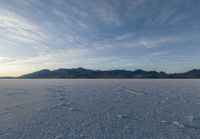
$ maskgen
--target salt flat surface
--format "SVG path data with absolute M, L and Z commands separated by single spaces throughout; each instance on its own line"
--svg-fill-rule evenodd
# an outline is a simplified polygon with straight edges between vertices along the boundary
M 0 80 L 0 139 L 199 139 L 200 135 L 200 80 L 86 80 L 27 80 L 5 80 Z

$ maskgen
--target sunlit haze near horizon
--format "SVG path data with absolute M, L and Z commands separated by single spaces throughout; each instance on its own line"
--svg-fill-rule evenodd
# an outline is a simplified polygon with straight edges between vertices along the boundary
M 181 72 L 200 67 L 200 0 L 0 0 L 0 76 L 17 76 L 42 69 L 72 68 L 81 67 L 92 69 L 100 69 L 104 70 L 119 69 L 134 70 L 138 69 L 164 71 L 169 73 L 174 72 Z

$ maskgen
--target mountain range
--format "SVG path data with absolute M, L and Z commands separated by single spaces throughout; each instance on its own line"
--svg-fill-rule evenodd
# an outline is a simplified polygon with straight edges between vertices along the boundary
M 82 68 L 75 68 L 71 69 L 61 69 L 53 70 L 45 69 L 28 74 L 23 75 L 17 78 L 31 79 L 40 78 L 38 79 L 47 78 L 61 78 L 76 79 L 80 78 L 91 79 L 107 79 L 105 78 L 112 79 L 116 79 L 120 78 L 129 79 L 133 79 L 152 78 L 158 79 L 165 78 L 200 78 L 200 69 L 194 69 L 187 72 L 181 73 L 176 73 L 168 74 L 164 72 L 150 71 L 146 71 L 139 69 L 134 71 L 124 70 L 94 70 Z

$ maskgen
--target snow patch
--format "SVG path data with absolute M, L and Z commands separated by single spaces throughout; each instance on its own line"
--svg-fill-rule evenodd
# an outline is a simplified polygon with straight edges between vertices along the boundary
M 184 125 L 178 122 L 178 121 L 174 121 L 171 123 L 180 128 L 184 128 Z
M 126 89 L 126 93 L 127 92 L 138 95 L 143 95 L 143 93 L 138 92 L 128 89 Z
M 56 139 L 64 139 L 64 135 L 59 135 L 54 138 Z
M 116 114 L 117 118 L 121 118 L 125 117 L 121 114 L 118 114 L 117 116 Z

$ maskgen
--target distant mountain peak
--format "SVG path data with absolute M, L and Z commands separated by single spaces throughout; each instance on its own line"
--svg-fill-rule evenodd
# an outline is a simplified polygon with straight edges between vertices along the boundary
M 138 69 L 134 71 L 122 70 L 106 70 L 108 71 L 96 70 L 86 69 L 82 67 L 78 67 L 80 68 L 65 69 L 63 68 L 55 70 L 44 69 L 39 71 L 24 75 L 19 78 L 94 78 L 124 78 L 128 79 L 141 78 L 200 78 L 200 70 L 196 69 L 194 69 L 184 73 L 180 73 L 168 74 L 162 71 L 161 72 L 153 71 L 145 71 L 141 69 Z
M 81 67 L 76 68 L 79 69 L 85 70 L 85 68 Z
M 43 69 L 38 72 L 50 72 L 52 70 L 47 69 Z

